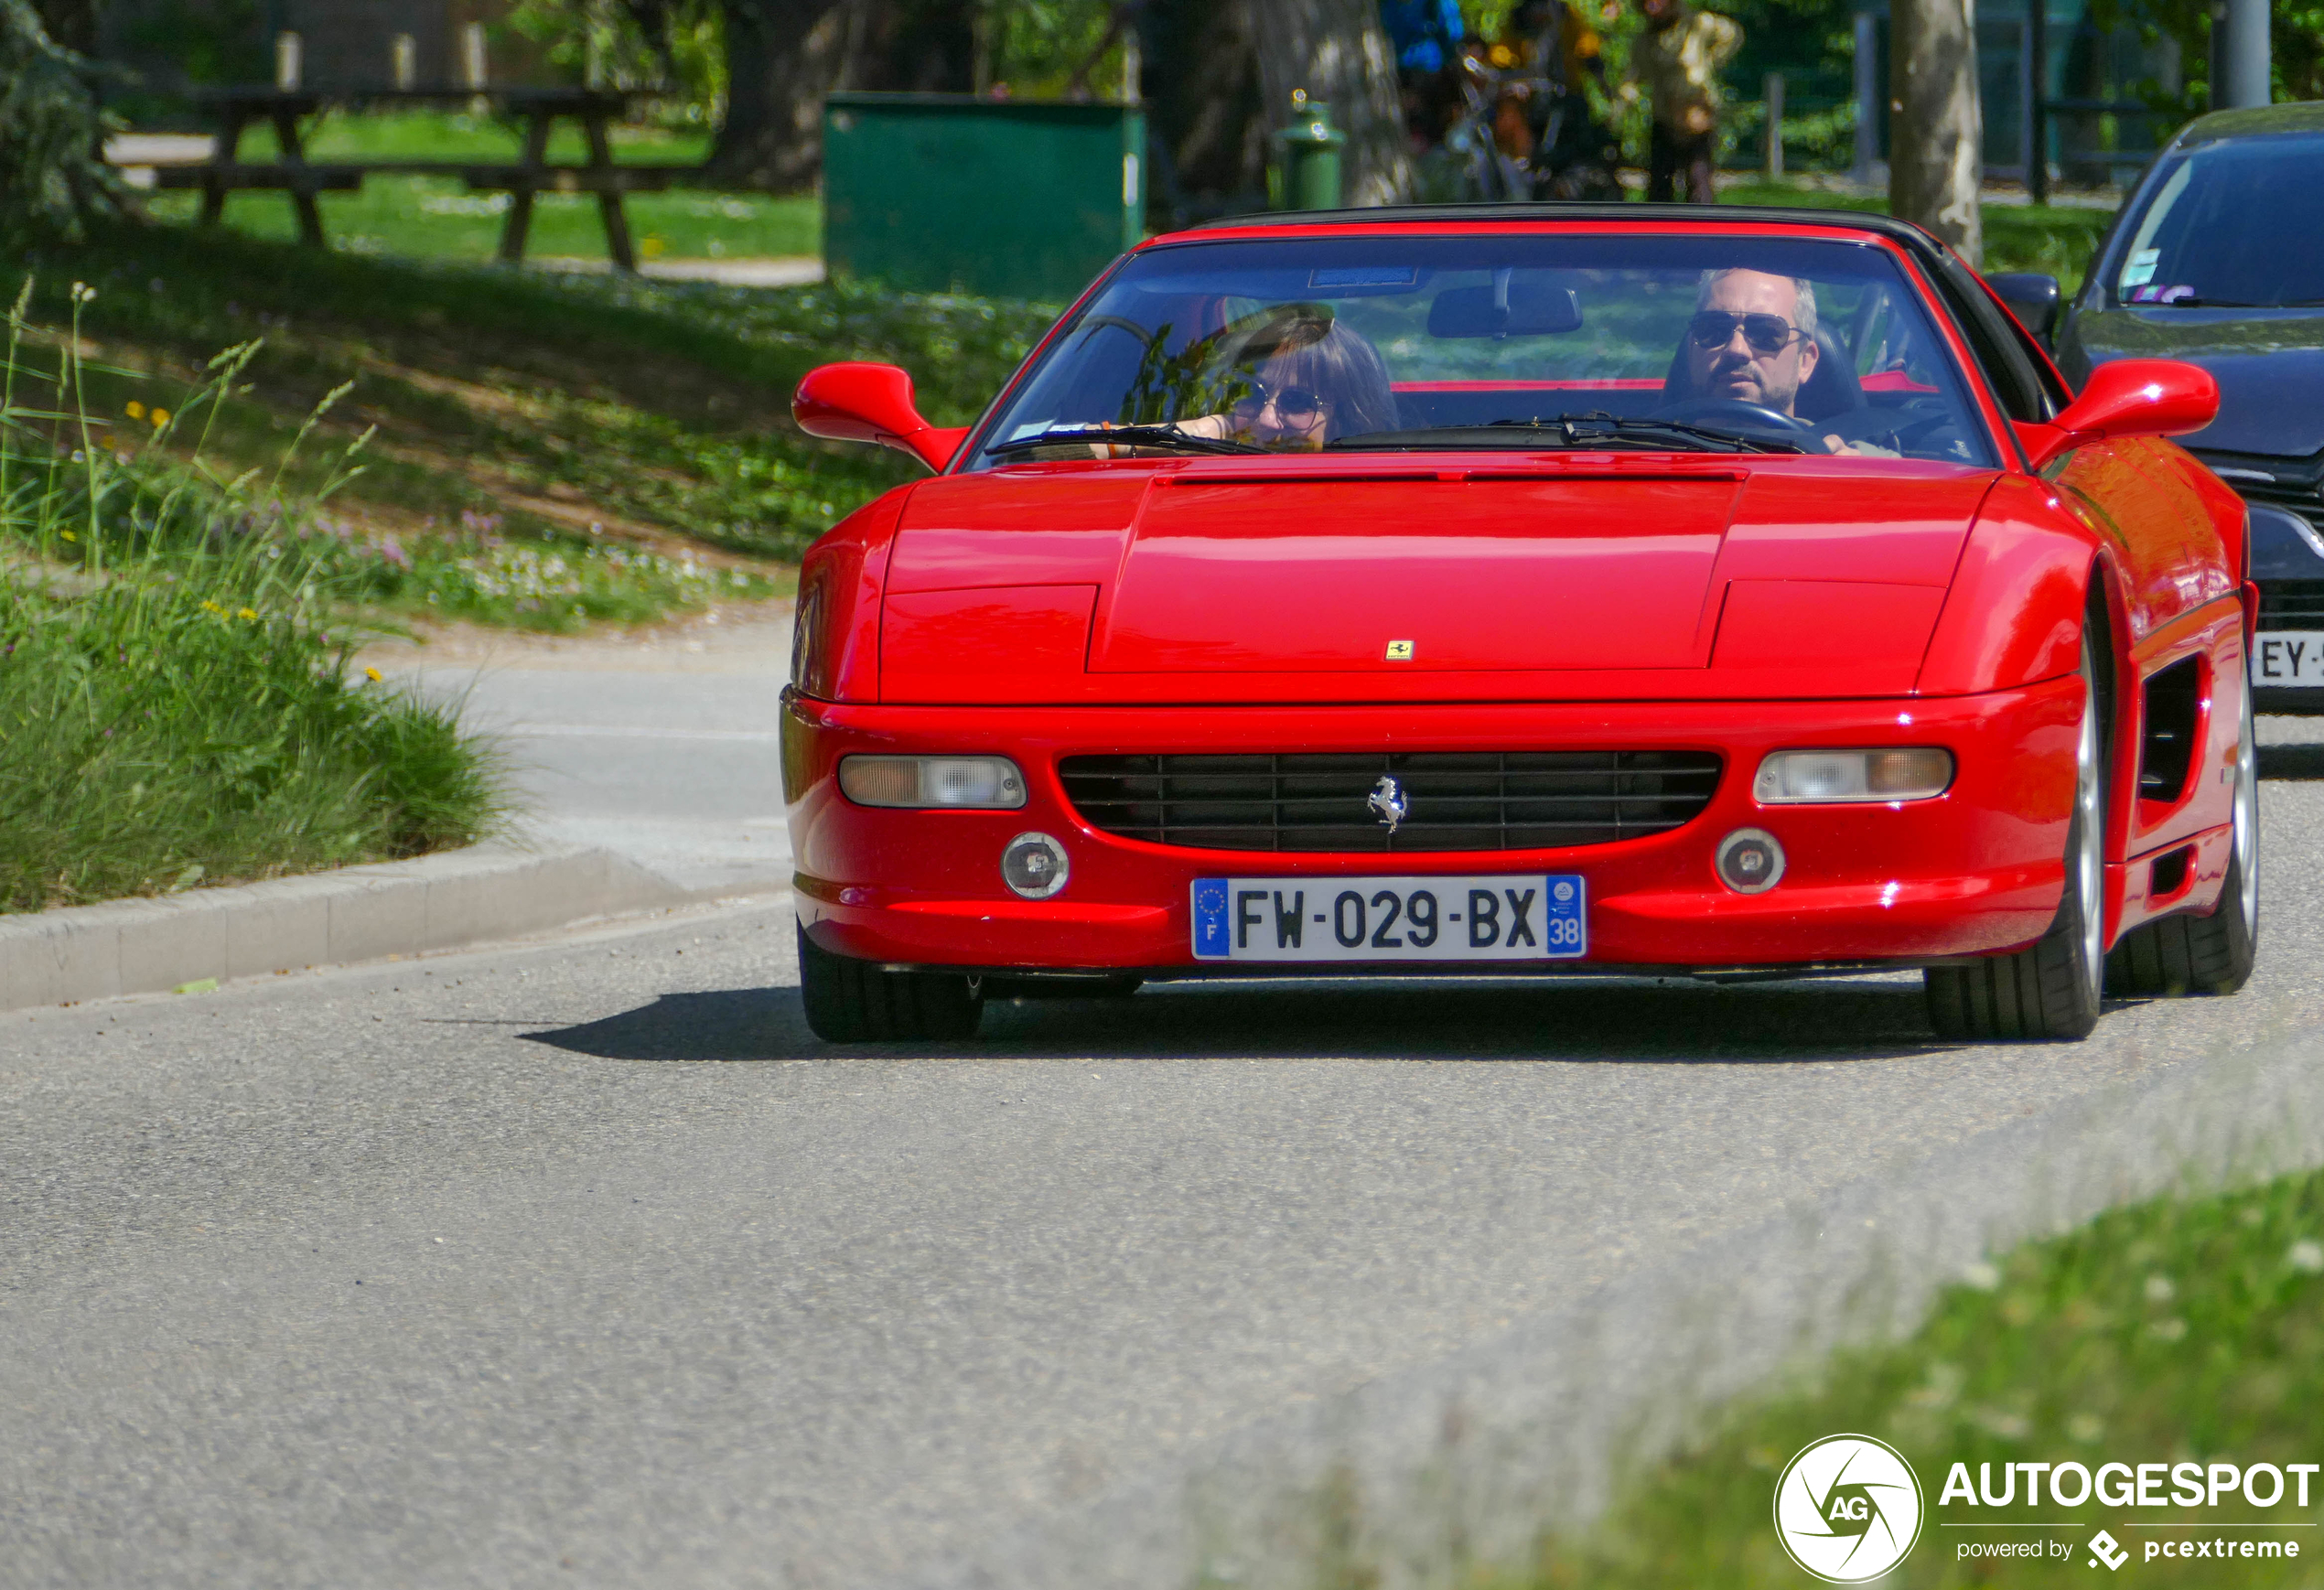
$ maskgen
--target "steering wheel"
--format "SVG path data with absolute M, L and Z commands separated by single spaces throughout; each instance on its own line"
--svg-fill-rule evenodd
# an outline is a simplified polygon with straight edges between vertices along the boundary
M 1738 399 L 1698 398 L 1686 400 L 1654 410 L 1646 417 L 1676 422 L 1719 421 L 1792 436 L 1813 437 L 1821 434 L 1817 425 L 1764 404 Z

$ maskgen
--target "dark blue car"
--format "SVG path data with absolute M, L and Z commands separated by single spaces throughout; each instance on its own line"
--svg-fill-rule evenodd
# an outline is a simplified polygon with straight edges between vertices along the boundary
M 2123 357 L 2189 360 L 2213 371 L 2222 392 L 2218 420 L 2182 442 L 2251 504 L 2252 572 L 2263 592 L 2251 666 L 2260 711 L 2324 713 L 2324 103 L 2310 102 L 2213 113 L 2192 122 L 2161 153 L 2125 205 L 2055 338 L 2060 367 L 2078 388 L 2095 366 Z M 2000 288 L 2027 314 L 2025 294 L 2037 285 L 2023 278 Z

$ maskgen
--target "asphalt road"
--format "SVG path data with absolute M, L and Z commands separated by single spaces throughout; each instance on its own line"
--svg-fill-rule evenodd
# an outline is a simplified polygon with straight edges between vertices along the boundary
M 1126 1002 L 996 1008 L 979 1043 L 947 1052 L 823 1049 L 800 1019 L 785 903 L 728 907 L 554 942 L 0 1018 L 0 1586 L 1181 1585 L 1198 1556 L 1220 1578 L 1265 1556 L 1232 1535 L 1273 1464 L 1344 1445 L 1366 1473 L 1389 1473 L 1461 1439 L 1443 1408 L 1488 1424 L 1532 1394 L 1530 1423 L 1501 1424 L 1553 1474 L 1558 1450 L 1606 1440 L 1610 1387 L 1725 1334 L 1704 1384 L 1730 1384 L 1800 1344 L 1775 1339 L 1881 1269 L 1900 1309 L 1982 1241 L 2167 1179 L 2194 1123 L 2281 1162 L 2318 1156 L 2324 861 L 2324 726 L 2270 722 L 2265 790 L 2266 929 L 2261 974 L 2242 998 L 2123 1007 L 2076 1048 L 1946 1047 L 1931 1040 L 1910 981 L 1705 988 L 1646 984 L 1149 990 Z
M 787 887 L 792 868 L 780 798 L 775 704 L 787 680 L 791 628 L 788 607 L 730 609 L 635 635 L 568 639 L 487 631 L 453 632 L 419 650 L 403 642 L 382 642 L 360 658 L 402 684 L 458 706 L 463 728 L 496 746 L 524 808 L 524 830 L 546 841 L 608 848 L 689 890 L 740 896 Z

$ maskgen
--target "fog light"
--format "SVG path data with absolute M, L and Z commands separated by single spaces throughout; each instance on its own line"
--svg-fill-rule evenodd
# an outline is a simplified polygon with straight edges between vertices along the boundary
M 844 794 L 856 804 L 874 807 L 904 808 L 1017 809 L 1027 804 L 1027 787 L 1022 773 L 1011 760 L 997 757 L 927 757 L 857 755 L 842 757 L 838 778 Z
M 1763 758 L 1754 781 L 1753 797 L 1762 803 L 1865 802 L 1922 800 L 1940 795 L 1950 786 L 1955 766 L 1950 751 L 1937 747 L 1907 747 L 1884 749 L 1791 750 L 1775 752 Z
M 1035 900 L 1054 896 L 1065 886 L 1070 872 L 1069 857 L 1060 842 L 1046 833 L 1035 832 L 1020 834 L 1010 841 L 1002 853 L 1001 870 L 1004 880 L 1016 894 Z
M 1722 882 L 1738 893 L 1757 894 L 1773 887 L 1782 876 L 1786 865 L 1783 849 L 1772 835 L 1756 829 L 1741 829 L 1723 838 L 1716 854 L 1715 867 Z

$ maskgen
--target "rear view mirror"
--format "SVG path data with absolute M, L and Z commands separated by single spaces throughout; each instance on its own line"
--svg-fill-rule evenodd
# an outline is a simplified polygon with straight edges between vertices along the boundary
M 826 439 L 874 442 L 912 455 L 932 470 L 942 470 L 967 435 L 967 427 L 934 427 L 915 409 L 911 377 L 899 367 L 852 360 L 818 367 L 804 376 L 792 399 L 792 417 L 802 432 Z
M 1996 295 L 2005 303 L 2028 332 L 2047 345 L 2055 328 L 2060 304 L 2060 288 L 2056 277 L 2036 273 L 2000 273 L 1985 278 Z
M 1443 338 L 1555 335 L 1576 331 L 1584 324 L 1578 300 L 1573 290 L 1546 281 L 1543 274 L 1505 268 L 1496 271 L 1490 284 L 1447 289 L 1437 294 L 1431 305 L 1427 327 L 1429 336 Z
M 2094 370 L 2075 399 L 2050 425 L 2021 425 L 2031 467 L 2038 469 L 2070 447 L 2125 437 L 2183 435 L 2208 426 L 2216 418 L 2221 396 L 2215 378 L 2203 367 L 2177 360 L 2129 359 L 2107 362 Z

